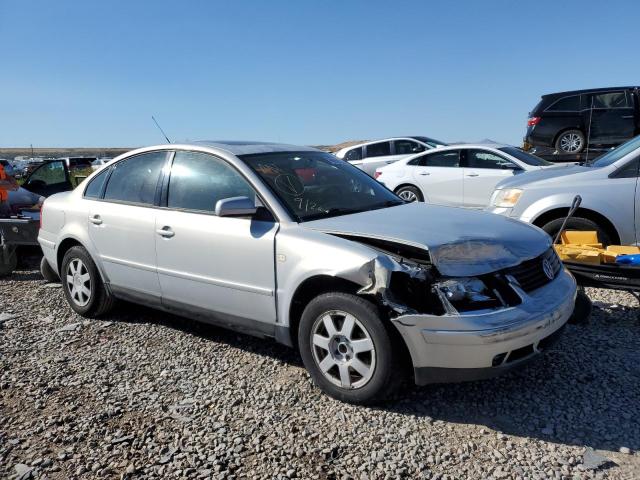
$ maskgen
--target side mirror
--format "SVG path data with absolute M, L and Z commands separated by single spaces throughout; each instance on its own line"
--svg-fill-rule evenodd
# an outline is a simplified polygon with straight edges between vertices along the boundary
M 218 200 L 215 206 L 215 215 L 220 217 L 231 216 L 244 216 L 253 215 L 256 213 L 257 209 L 255 202 L 244 196 L 240 196 L 238 197 L 232 197 Z

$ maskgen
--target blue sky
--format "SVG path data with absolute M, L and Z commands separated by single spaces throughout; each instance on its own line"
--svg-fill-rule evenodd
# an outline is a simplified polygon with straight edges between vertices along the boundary
M 434 136 L 445 141 L 491 139 L 519 144 L 524 134 L 527 114 L 543 93 L 588 87 L 640 84 L 638 49 L 639 1 L 439 1 L 208 1 L 138 1 L 0 0 L 0 146 L 138 146 L 163 142 L 150 117 L 154 114 L 172 140 L 219 139 L 255 139 L 304 144 L 332 144 L 351 139 L 367 139 L 406 134 Z

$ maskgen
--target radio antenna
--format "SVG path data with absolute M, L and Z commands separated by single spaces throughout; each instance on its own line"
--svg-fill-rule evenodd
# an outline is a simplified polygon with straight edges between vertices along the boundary
M 164 131 L 156 120 L 154 116 L 152 115 L 151 117 L 153 121 L 162 134 L 165 138 L 167 142 L 168 143 L 172 143 L 169 139 Z

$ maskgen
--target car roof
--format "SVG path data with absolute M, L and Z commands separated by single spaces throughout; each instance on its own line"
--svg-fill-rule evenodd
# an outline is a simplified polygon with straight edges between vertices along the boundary
M 252 141 L 231 141 L 217 140 L 215 141 L 201 141 L 193 142 L 193 145 L 220 149 L 228 152 L 234 155 L 239 155 L 276 152 L 297 151 L 322 151 L 312 147 L 270 142 Z M 186 144 L 179 144 L 183 146 Z
M 368 145 L 387 141 L 400 140 L 412 140 L 417 142 L 424 143 L 423 141 L 416 138 L 412 136 L 397 136 L 395 137 L 391 137 L 374 140 L 359 143 L 351 145 L 344 147 L 336 152 L 335 153 L 345 152 L 352 149 Z M 429 138 L 428 136 L 424 138 Z
M 622 86 L 618 87 L 608 87 L 587 89 L 567 91 L 545 94 L 541 96 L 544 99 L 551 97 L 560 96 L 575 95 L 587 93 L 595 93 L 608 91 L 621 90 L 636 89 L 640 89 L 640 87 L 636 86 Z

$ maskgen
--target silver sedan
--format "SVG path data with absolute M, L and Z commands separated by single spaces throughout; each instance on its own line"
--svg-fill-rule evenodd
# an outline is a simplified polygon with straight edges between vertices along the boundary
M 545 233 L 527 225 L 487 213 L 419 204 L 408 204 L 360 170 L 331 155 L 312 148 L 275 144 L 239 142 L 213 142 L 184 145 L 165 145 L 130 151 L 93 174 L 75 191 L 50 196 L 44 204 L 39 239 L 48 263 L 60 276 L 69 306 L 85 317 L 105 315 L 117 299 L 127 300 L 278 341 L 299 348 L 305 366 L 320 389 L 343 401 L 366 404 L 382 400 L 408 375 L 418 384 L 485 378 L 522 365 L 548 347 L 556 338 L 573 310 L 576 286 L 572 277 L 563 269 Z

